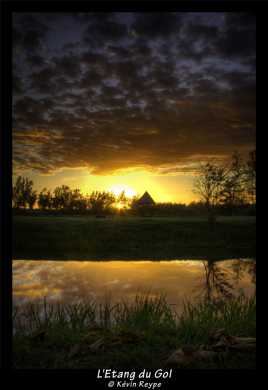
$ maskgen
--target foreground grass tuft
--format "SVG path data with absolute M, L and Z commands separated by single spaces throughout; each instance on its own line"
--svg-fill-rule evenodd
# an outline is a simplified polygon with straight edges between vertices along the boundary
M 178 315 L 175 309 L 167 303 L 164 296 L 152 298 L 148 296 L 137 296 L 131 304 L 123 301 L 113 305 L 108 301 L 102 304 L 91 302 L 68 305 L 60 304 L 53 305 L 47 304 L 45 299 L 42 305 L 30 304 L 23 308 L 14 307 L 13 319 L 14 325 L 13 361 L 16 368 L 92 368 L 109 367 L 113 368 L 124 367 L 140 368 L 147 367 L 161 367 L 171 352 L 182 346 L 196 346 L 208 343 L 210 334 L 217 329 L 224 328 L 227 333 L 233 336 L 240 336 L 255 337 L 256 331 L 256 301 L 254 297 L 248 299 L 244 296 L 217 303 L 203 301 L 196 305 L 185 303 L 182 314 Z M 214 363 L 211 368 L 253 368 L 256 359 L 251 355 L 243 354 L 243 356 L 231 356 L 228 361 Z

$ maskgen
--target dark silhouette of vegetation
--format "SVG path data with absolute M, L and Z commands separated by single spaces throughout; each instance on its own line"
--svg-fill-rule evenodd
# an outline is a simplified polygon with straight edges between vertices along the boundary
M 230 215 L 234 216 L 249 215 L 255 215 L 256 193 L 256 152 L 251 152 L 248 161 L 244 162 L 238 153 L 234 153 L 229 164 L 223 165 L 208 163 L 201 166 L 195 180 L 194 191 L 201 199 L 197 202 L 192 202 L 188 205 L 180 203 L 159 203 L 143 201 L 143 197 L 137 195 L 130 198 L 126 196 L 124 190 L 117 196 L 110 192 L 102 191 L 94 191 L 88 195 L 81 194 L 80 189 L 72 189 L 67 185 L 58 186 L 53 191 L 43 188 L 38 195 L 33 189 L 33 182 L 27 178 L 18 177 L 13 188 L 13 207 L 16 212 L 26 213 L 30 208 L 34 213 L 73 214 L 85 214 L 99 216 L 119 215 L 134 216 L 169 217 L 206 216 L 213 228 L 217 215 Z M 145 200 L 151 199 L 149 193 Z
M 116 197 L 111 193 L 103 191 L 104 192 L 94 191 L 91 195 L 89 199 L 89 200 L 90 205 L 92 213 L 98 215 L 102 215 L 109 214 L 111 210 L 111 206 L 116 202 Z
M 53 206 L 52 201 L 52 193 L 45 188 L 39 193 L 38 200 L 38 206 L 41 210 L 45 210 L 49 209 L 49 211 L 52 207 Z
M 222 165 L 214 163 L 207 163 L 200 166 L 194 185 L 194 191 L 200 198 L 201 202 L 203 202 L 206 208 L 207 216 L 209 223 L 213 227 L 219 210 L 225 210 L 225 214 L 234 215 L 237 209 L 245 208 L 245 206 L 251 205 L 251 209 L 255 208 L 256 198 L 256 152 L 254 151 L 250 153 L 248 162 L 244 162 L 241 157 L 237 152 L 234 153 L 229 164 Z
M 232 156 L 232 160 L 229 168 L 226 169 L 226 173 L 225 180 L 223 183 L 222 193 L 220 195 L 220 202 L 225 205 L 225 207 L 229 209 L 231 214 L 234 207 L 240 205 L 244 203 L 246 199 L 246 191 L 245 180 L 246 170 L 244 165 L 242 159 L 238 153 L 236 153 Z
M 73 304 L 60 303 L 56 305 L 45 300 L 39 303 L 33 301 L 21 307 L 13 305 L 13 323 L 15 328 L 13 343 L 13 364 L 15 369 L 43 369 L 52 368 L 64 369 L 68 368 L 87 369 L 95 369 L 99 367 L 110 367 L 116 369 L 120 367 L 142 368 L 147 367 L 152 368 L 167 367 L 167 358 L 175 348 L 183 346 L 187 347 L 188 354 L 198 349 L 202 345 L 211 345 L 211 339 L 216 331 L 224 329 L 227 335 L 235 336 L 256 337 L 256 297 L 247 298 L 242 295 L 232 299 L 224 301 L 221 306 L 216 306 L 205 301 L 201 300 L 194 304 L 186 300 L 182 313 L 179 314 L 173 306 L 169 304 L 165 296 L 161 295 L 153 296 L 138 294 L 131 303 L 124 300 L 119 301 L 115 304 L 108 300 L 102 303 L 90 300 Z M 234 352 L 228 353 L 227 345 L 222 343 L 216 346 L 225 354 L 212 359 L 203 361 L 188 361 L 187 368 L 216 368 L 220 369 L 233 368 L 255 368 L 256 354 L 254 349 L 244 349 L 242 353 Z M 54 344 L 58 348 L 51 349 Z
M 214 225 L 216 214 L 216 207 L 220 202 L 221 197 L 223 189 L 226 172 L 224 168 L 208 163 L 204 165 L 200 165 L 199 174 L 195 182 L 195 193 L 199 195 L 201 199 L 204 202 L 207 212 L 209 224 Z
M 33 209 L 37 199 L 37 192 L 33 190 L 33 181 L 29 180 L 28 178 L 24 178 L 20 176 L 19 176 L 16 181 L 14 186 L 13 187 L 13 206 L 15 209 L 22 208 L 26 208 Z
M 251 204 L 255 204 L 256 202 L 256 151 L 252 151 L 249 155 L 249 159 L 247 163 L 246 170 L 246 186 L 249 199 L 249 200 Z

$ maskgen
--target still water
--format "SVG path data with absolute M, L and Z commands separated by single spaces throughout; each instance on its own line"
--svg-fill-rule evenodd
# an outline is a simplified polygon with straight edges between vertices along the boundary
M 18 306 L 31 301 L 41 301 L 45 297 L 48 302 L 75 303 L 90 300 L 101 302 L 108 299 L 114 302 L 133 299 L 137 294 L 148 294 L 152 297 L 162 293 L 166 296 L 168 302 L 175 305 L 179 311 L 182 307 L 184 299 L 196 303 L 201 297 L 215 298 L 227 298 L 243 293 L 248 296 L 255 294 L 256 274 L 256 262 L 250 259 L 215 261 L 211 260 L 205 261 L 194 260 L 162 261 L 61 261 L 13 260 L 13 303 Z

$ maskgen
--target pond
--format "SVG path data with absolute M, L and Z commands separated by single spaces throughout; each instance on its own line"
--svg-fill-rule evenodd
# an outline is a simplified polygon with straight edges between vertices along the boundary
M 68 304 L 92 300 L 100 303 L 108 299 L 113 302 L 132 300 L 138 294 L 148 294 L 153 297 L 161 294 L 165 295 L 168 303 L 175 305 L 178 312 L 182 309 L 184 300 L 196 302 L 202 297 L 213 298 L 226 298 L 238 295 L 242 293 L 249 297 L 255 293 L 256 279 L 256 262 L 252 259 L 234 259 L 221 261 L 205 260 L 147 261 L 60 261 L 18 260 L 13 261 L 13 304 L 20 306 L 28 302 L 41 302 L 46 296 L 46 301 L 52 303 L 60 302 Z

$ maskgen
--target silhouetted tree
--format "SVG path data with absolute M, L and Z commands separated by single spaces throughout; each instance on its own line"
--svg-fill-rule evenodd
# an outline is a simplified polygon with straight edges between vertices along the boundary
M 33 181 L 30 180 L 21 176 L 19 176 L 16 180 L 15 184 L 13 187 L 13 202 L 14 208 L 27 208 L 27 206 L 31 209 L 32 209 L 36 201 L 37 197 L 37 193 L 33 189 Z
M 221 198 L 226 174 L 226 168 L 221 166 L 216 165 L 211 163 L 207 163 L 200 166 L 199 171 L 194 183 L 194 192 L 199 195 L 201 199 L 204 203 L 206 207 L 209 222 L 212 226 L 214 224 L 216 216 L 216 211 L 217 207 L 220 203 Z
M 216 213 L 221 211 L 230 214 L 252 213 L 256 212 L 253 208 L 256 202 L 256 152 L 254 151 L 249 154 L 249 159 L 246 163 L 242 158 L 238 152 L 234 153 L 230 162 L 224 166 L 209 163 L 202 165 L 194 184 L 194 192 L 198 194 L 201 200 L 206 207 L 208 218 L 212 226 L 215 219 Z
M 236 151 L 232 157 L 230 165 L 227 169 L 223 183 L 223 187 L 222 192 L 220 196 L 220 201 L 229 211 L 232 214 L 235 207 L 239 207 L 245 203 L 246 188 L 245 183 L 245 165 L 240 155 Z
M 119 211 L 120 214 L 126 214 L 129 209 L 131 208 L 133 200 L 133 197 L 127 197 L 124 190 L 117 196 L 116 200 L 116 204 L 121 206 L 120 207 L 120 208 L 117 212 Z
M 93 191 L 90 196 L 89 201 L 92 213 L 98 215 L 102 215 L 110 211 L 110 206 L 111 208 L 112 204 L 116 202 L 116 198 L 114 194 L 113 194 L 109 192 L 102 191 L 104 192 L 97 191 Z
M 81 194 L 80 189 L 76 189 L 72 191 L 71 192 L 70 208 L 73 210 L 77 210 L 75 211 L 81 212 L 85 211 L 87 208 L 87 199 Z
M 33 193 L 28 194 L 27 198 L 27 202 L 29 206 L 30 209 L 32 210 L 37 200 L 37 192 L 35 191 L 31 192 Z
M 39 193 L 38 200 L 38 207 L 43 210 L 50 209 L 51 209 L 53 205 L 52 200 L 52 193 L 45 188 Z
M 122 191 L 118 196 L 116 200 L 116 202 L 122 204 L 123 206 L 127 206 L 129 201 L 129 198 L 125 195 L 125 191 Z
M 63 185 L 58 187 L 57 187 L 54 189 L 53 206 L 56 209 L 68 209 L 70 206 L 72 195 L 72 193 L 69 187 L 65 185 Z
M 246 173 L 246 183 L 248 195 L 250 203 L 255 204 L 256 202 L 256 151 L 254 150 L 249 153 L 249 158 L 247 162 Z

